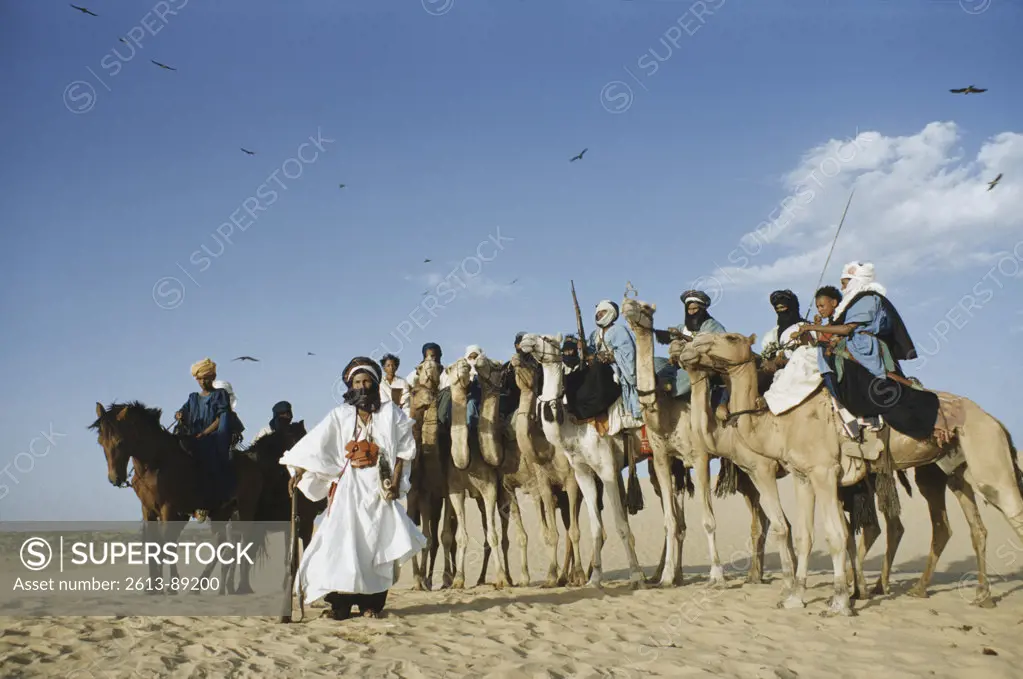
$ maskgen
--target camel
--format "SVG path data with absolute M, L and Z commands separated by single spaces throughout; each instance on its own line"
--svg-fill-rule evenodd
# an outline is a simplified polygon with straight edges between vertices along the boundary
M 780 468 L 777 462 L 742 448 L 704 445 L 704 440 L 691 436 L 689 403 L 657 389 L 654 361 L 653 315 L 657 307 L 626 296 L 622 303 L 622 313 L 636 336 L 637 388 L 653 456 L 653 465 L 660 486 L 672 482 L 670 470 L 672 458 L 680 459 L 688 467 L 696 469 L 703 514 L 703 525 L 707 537 L 711 561 L 709 585 L 724 584 L 724 574 L 715 540 L 716 521 L 711 500 L 710 467 L 711 454 L 733 463 L 749 477 L 737 484 L 751 512 L 751 560 L 747 583 L 762 582 L 764 545 L 766 540 L 765 522 L 778 541 L 786 586 L 792 586 L 794 556 L 789 527 L 781 503 L 777 483 Z M 684 530 L 680 529 L 679 519 L 685 520 L 681 506 L 667 500 L 676 493 L 662 493 L 667 554 L 660 585 L 681 584 L 682 576 L 681 558 Z
M 599 434 L 593 424 L 576 422 L 566 411 L 563 403 L 564 391 L 564 373 L 561 348 L 562 336 L 527 334 L 520 340 L 520 348 L 524 353 L 531 354 L 539 361 L 544 371 L 543 391 L 538 400 L 544 434 L 553 446 L 566 457 L 573 470 L 587 506 L 593 540 L 592 567 L 588 585 L 601 588 L 602 566 L 603 527 L 597 501 L 597 477 L 601 480 L 606 491 L 605 496 L 614 516 L 617 530 L 625 548 L 630 568 L 630 586 L 635 589 L 643 586 L 644 576 L 635 551 L 635 540 L 630 528 L 624 504 L 624 493 L 612 489 L 623 488 L 620 472 L 624 464 L 624 447 L 618 438 Z M 669 490 L 671 485 L 665 485 L 661 491 Z
M 501 470 L 502 487 L 509 500 L 509 509 L 521 535 L 519 542 L 525 582 L 529 583 L 527 537 L 523 530 L 517 502 L 513 501 L 516 491 L 523 490 L 532 497 L 536 505 L 550 555 L 547 577 L 542 587 L 551 587 L 568 584 L 581 585 L 586 582 L 581 567 L 581 555 L 577 553 L 580 534 L 578 519 L 582 499 L 577 481 L 566 458 L 557 454 L 535 421 L 536 386 L 538 365 L 532 365 L 517 353 L 507 365 L 513 372 L 519 392 L 518 408 L 505 424 L 505 460 Z M 559 538 L 557 525 L 559 496 L 564 506 L 562 516 L 567 534 L 564 568 L 558 573 L 558 546 Z M 482 365 L 478 361 L 477 368 L 481 375 L 485 403 L 490 384 L 496 383 L 493 364 Z M 502 546 L 507 564 L 507 537 L 502 536 Z M 507 522 L 503 522 L 503 533 L 507 532 Z
M 823 388 L 793 409 L 777 416 L 757 404 L 758 394 L 755 355 L 751 348 L 756 336 L 747 337 L 734 333 L 699 336 L 682 348 L 679 359 L 694 379 L 693 402 L 693 429 L 709 439 L 717 428 L 717 437 L 779 461 L 795 476 L 800 523 L 796 586 L 783 605 L 803 608 L 807 564 L 813 537 L 813 517 L 816 500 L 819 496 L 825 516 L 826 536 L 833 563 L 835 592 L 830 604 L 830 613 L 852 615 L 846 569 L 847 528 L 838 494 L 839 485 L 852 485 L 876 467 L 867 461 L 844 455 L 835 412 Z M 950 484 L 969 498 L 976 489 L 1003 513 L 1014 531 L 1023 539 L 1023 478 L 1011 439 L 1003 424 L 968 399 L 937 391 L 943 411 L 956 426 L 957 437 L 944 447 L 932 439 L 920 441 L 890 430 L 888 440 L 894 470 L 927 465 L 948 456 L 961 455 L 966 464 L 958 464 L 950 475 Z M 712 371 L 728 375 L 730 383 L 729 420 L 737 421 L 735 426 L 717 427 L 709 413 L 709 393 L 701 378 Z M 977 604 L 990 597 L 985 577 L 978 581 Z M 975 546 L 985 538 L 974 533 Z M 986 568 L 982 558 L 977 569 Z
M 432 589 L 432 575 L 434 571 L 439 543 L 438 539 L 441 516 L 447 495 L 447 473 L 442 456 L 442 443 L 437 418 L 437 394 L 442 367 L 437 360 L 424 360 L 416 369 L 417 378 L 411 394 L 411 416 L 414 422 L 413 431 L 417 446 L 417 452 L 411 478 L 412 487 L 407 497 L 410 518 L 420 524 L 428 546 L 413 558 L 414 581 L 411 589 L 422 591 Z M 449 564 L 450 559 L 446 553 L 445 563 Z
M 466 408 L 470 379 L 470 367 L 466 359 L 460 358 L 445 369 L 449 377 L 452 401 L 450 466 L 448 466 L 448 498 L 454 517 L 455 527 L 449 522 L 444 523 L 442 542 L 446 545 L 451 544 L 450 530 L 455 530 L 456 552 L 452 588 L 459 589 L 464 588 L 465 572 L 465 558 L 468 536 L 465 520 L 465 499 L 467 494 L 481 502 L 487 548 L 484 553 L 484 569 L 481 575 L 481 585 L 489 553 L 497 553 L 499 567 L 495 587 L 500 588 L 508 586 L 507 567 L 499 542 L 497 505 L 499 490 L 499 471 L 481 458 L 470 454 L 468 425 Z M 493 459 L 497 445 L 491 440 L 488 454 Z M 481 432 L 485 415 L 481 413 Z M 500 454 L 503 458 L 503 443 Z

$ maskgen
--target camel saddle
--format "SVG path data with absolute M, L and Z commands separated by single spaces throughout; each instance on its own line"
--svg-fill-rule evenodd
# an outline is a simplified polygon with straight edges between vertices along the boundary
M 351 441 L 345 446 L 346 452 L 345 457 L 350 460 L 351 466 L 357 469 L 375 466 L 379 456 L 379 449 L 377 445 L 368 441 Z

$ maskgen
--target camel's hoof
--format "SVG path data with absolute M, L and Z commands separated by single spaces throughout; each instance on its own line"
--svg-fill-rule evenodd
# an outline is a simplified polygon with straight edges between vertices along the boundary
M 906 593 L 910 597 L 925 599 L 930 597 L 926 589 L 926 588 L 917 585 L 909 589 Z
M 432 579 L 430 578 L 425 578 L 423 581 L 423 585 L 425 590 L 427 591 L 431 591 L 432 589 Z
M 550 577 L 540 585 L 540 588 L 547 589 L 563 586 L 560 579 Z
M 980 608 L 989 609 L 995 608 L 996 604 L 989 594 L 988 594 L 983 597 L 975 599 L 971 604 L 972 605 Z
M 856 615 L 848 601 L 842 601 L 833 596 L 828 601 L 828 608 L 819 615 L 822 617 L 829 617 L 840 616 L 847 617 Z
M 642 573 L 633 573 L 630 577 L 630 589 L 634 590 L 645 589 L 646 587 L 645 579 Z
M 598 589 L 602 589 L 601 577 L 601 573 L 598 569 L 594 569 L 589 580 L 586 582 L 586 586 Z
M 452 581 L 450 585 L 450 589 L 457 589 L 461 590 L 465 588 L 464 577 L 455 577 Z
M 422 582 L 418 581 L 414 583 L 410 589 L 413 591 L 426 591 L 427 589 Z
M 747 576 L 746 580 L 745 580 L 744 584 L 749 585 L 762 585 L 766 583 L 761 576 Z
M 498 590 L 506 589 L 511 587 L 511 582 L 502 577 L 496 580 L 494 584 L 494 588 Z
M 890 587 L 885 587 L 882 583 L 878 582 L 870 592 L 873 595 L 878 595 L 878 596 L 890 594 Z
M 791 610 L 802 609 L 806 607 L 805 603 L 802 599 L 795 595 L 790 595 L 779 603 L 777 608 Z
M 726 580 L 722 577 L 718 578 L 712 578 L 706 583 L 706 587 L 712 589 L 722 589 L 727 587 Z

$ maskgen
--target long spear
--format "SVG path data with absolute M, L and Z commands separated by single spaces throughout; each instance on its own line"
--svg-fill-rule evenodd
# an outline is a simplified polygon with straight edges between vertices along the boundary
M 578 351 L 581 364 L 585 364 L 586 360 L 586 341 L 581 313 L 574 285 L 574 279 L 571 282 L 571 289 L 577 323 L 578 336 Z
M 814 292 L 819 289 L 834 250 L 851 202 L 855 189 L 854 187 L 850 195 L 837 228 L 836 233 L 823 269 L 817 284 L 814 289 Z M 803 319 L 809 318 L 809 315 L 813 308 L 813 300 L 810 305 Z

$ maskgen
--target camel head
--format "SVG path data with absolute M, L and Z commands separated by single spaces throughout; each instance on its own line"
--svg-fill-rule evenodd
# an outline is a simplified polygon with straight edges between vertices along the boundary
M 756 340 L 756 335 L 746 336 L 736 333 L 702 333 L 697 335 L 682 348 L 678 355 L 678 361 L 683 368 L 688 370 L 693 369 L 709 370 L 724 373 L 729 367 L 749 362 L 752 358 L 752 346 Z
M 537 361 L 530 355 L 520 353 L 516 353 L 509 361 L 511 368 L 514 372 L 517 387 L 522 391 L 531 391 L 535 388 L 537 371 L 540 367 Z
M 544 364 L 561 363 L 563 359 L 562 350 L 563 337 L 560 333 L 556 335 L 547 335 L 527 334 L 521 339 L 519 347 L 523 353 L 531 355 L 538 361 Z
M 468 390 L 471 378 L 471 369 L 467 360 L 463 357 L 450 364 L 445 370 L 449 379 L 449 383 L 453 386 L 457 385 L 464 390 Z
M 97 401 L 96 406 L 97 420 L 88 428 L 97 430 L 99 444 L 103 447 L 108 469 L 108 479 L 111 484 L 118 487 L 127 485 L 127 466 L 131 456 L 130 450 L 137 447 L 138 436 L 148 430 L 150 434 L 159 432 L 167 434 L 160 423 L 161 409 L 147 407 L 137 402 L 125 404 L 112 404 L 107 410 Z
M 479 375 L 481 388 L 486 392 L 492 393 L 501 389 L 503 380 L 503 375 L 504 363 L 490 358 L 486 356 L 480 356 L 476 362 L 476 370 Z
M 425 360 L 417 366 L 415 386 L 411 388 L 410 410 L 417 412 L 425 411 L 434 402 L 439 385 L 442 368 L 439 362 L 432 358 L 432 354 L 429 359 Z
M 639 300 L 627 297 L 622 302 L 621 313 L 635 332 L 643 331 L 647 333 L 652 333 L 653 329 L 653 316 L 656 310 L 656 305 L 646 303 Z

